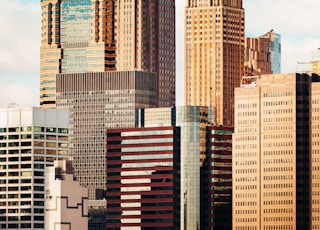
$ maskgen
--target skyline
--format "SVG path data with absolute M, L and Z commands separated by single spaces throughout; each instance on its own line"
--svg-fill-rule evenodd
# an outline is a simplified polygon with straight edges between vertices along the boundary
M 39 106 L 40 64 L 41 12 L 39 0 L 2 0 L 0 4 L 0 27 L 2 31 L 0 38 L 0 99 L 0 107 L 7 107 L 9 103 L 14 103 L 20 106 Z M 271 0 L 267 2 L 262 0 L 244 0 L 243 5 L 245 12 L 245 30 L 246 36 L 253 37 L 259 36 L 273 29 L 277 33 L 281 34 L 282 52 L 282 73 L 287 73 L 306 70 L 308 66 L 296 64 L 299 62 L 310 62 L 310 53 L 320 47 L 320 31 L 315 30 L 315 25 L 320 24 L 320 16 L 315 17 L 320 10 L 320 1 L 306 0 L 303 4 L 297 0 L 283 0 L 281 1 Z M 184 78 L 183 68 L 184 58 L 183 54 L 184 46 L 184 8 L 187 2 L 183 0 L 176 0 L 176 38 L 176 105 L 183 105 L 183 84 Z M 11 94 L 11 92 L 20 92 L 19 95 L 15 94 Z

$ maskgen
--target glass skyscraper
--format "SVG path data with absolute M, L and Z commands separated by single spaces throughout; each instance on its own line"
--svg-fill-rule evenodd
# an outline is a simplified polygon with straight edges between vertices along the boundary
M 142 109 L 137 111 L 136 120 L 136 125 L 139 127 L 157 127 L 174 125 L 180 128 L 180 178 L 180 229 L 200 229 L 201 216 L 200 201 L 200 169 L 206 157 L 206 129 L 209 124 L 212 124 L 212 114 L 209 107 L 195 106 L 181 106 L 183 107 L 161 108 Z
M 269 39 L 269 49 L 271 65 L 271 69 L 273 74 L 280 74 L 281 72 L 281 35 L 276 33 L 272 30 L 267 33 L 259 37 Z

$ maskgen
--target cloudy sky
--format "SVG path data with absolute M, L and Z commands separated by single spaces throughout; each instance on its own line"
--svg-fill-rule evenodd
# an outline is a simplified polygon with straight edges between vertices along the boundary
M 40 6 L 40 0 L 0 0 L 0 7 L 0 107 L 5 107 L 10 103 L 15 103 L 21 106 L 39 106 L 39 56 L 41 17 Z M 304 65 L 297 65 L 298 62 L 306 62 L 310 61 L 310 53 L 320 47 L 320 0 L 243 0 L 245 9 L 246 35 L 252 37 L 261 35 L 272 29 L 281 35 L 282 43 L 282 72 L 294 72 L 303 70 L 308 67 Z M 183 22 L 184 8 L 186 0 L 176 0 L 177 14 L 176 20 L 177 40 L 177 105 L 183 105 Z

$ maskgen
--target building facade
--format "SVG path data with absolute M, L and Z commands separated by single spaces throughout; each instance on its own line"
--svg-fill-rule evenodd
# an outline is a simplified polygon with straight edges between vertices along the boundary
M 36 108 L 12 108 L 8 109 L 0 109 L 0 176 L 0 228 L 7 229 L 45 229 L 45 218 L 45 167 L 53 165 L 54 160 L 64 159 L 68 159 L 69 131 L 69 118 L 68 111 Z
M 318 206 L 315 198 L 318 188 L 318 171 L 311 170 L 311 167 L 316 167 L 317 161 L 316 155 L 318 152 L 317 147 L 310 137 L 317 137 L 318 130 L 315 123 L 318 113 L 310 120 L 310 110 L 319 112 L 314 103 L 318 99 L 314 99 L 311 106 L 312 89 L 314 82 L 319 82 L 319 75 L 293 74 L 264 75 L 252 77 L 250 82 L 247 78 L 247 84 L 235 89 L 235 124 L 233 138 L 233 157 L 232 161 L 233 189 L 233 229 L 237 230 L 244 229 L 314 229 L 311 220 L 317 220 L 319 213 L 314 214 Z
M 250 76 L 268 74 L 272 74 L 271 61 L 270 53 L 269 48 L 270 42 L 268 38 L 264 38 L 260 37 L 256 38 L 251 38 L 247 37 L 245 41 L 245 71 L 244 76 Z
M 55 161 L 54 166 L 46 167 L 45 178 L 45 230 L 51 230 L 62 229 L 77 230 L 79 229 L 84 230 L 88 230 L 88 192 L 87 188 L 81 187 L 78 181 L 74 180 L 72 165 L 72 161 L 68 161 Z
M 206 127 L 210 124 L 212 124 L 212 113 L 210 107 L 198 106 L 180 106 L 182 107 L 162 108 L 158 108 L 142 109 L 137 111 L 136 120 L 136 126 L 149 128 L 150 127 L 175 126 L 180 128 L 181 137 L 180 140 L 180 219 L 180 229 L 202 229 L 200 225 L 201 224 L 200 189 L 200 169 L 206 157 L 206 152 L 207 148 L 206 143 Z
M 201 201 L 200 205 L 201 209 L 201 226 L 206 229 L 232 229 L 232 138 L 233 128 L 229 127 L 215 126 L 207 126 L 207 150 L 206 157 L 200 170 L 201 176 L 200 178 L 201 182 Z
M 107 229 L 123 229 L 127 228 L 144 229 L 180 229 L 180 139 L 180 128 L 172 126 L 163 126 L 161 127 L 114 129 L 108 129 L 107 134 L 107 216 Z
M 245 49 L 245 72 L 244 76 L 249 76 L 269 74 L 281 74 L 281 38 L 280 34 L 274 33 L 272 30 L 256 38 L 246 38 Z
M 312 52 L 311 55 L 311 72 L 320 75 L 320 48 L 318 48 L 318 49 Z
M 260 38 L 267 38 L 269 41 L 269 49 L 271 65 L 271 69 L 273 74 L 281 74 L 281 35 L 277 33 L 273 32 L 273 30 L 271 30 L 265 34 L 260 36 Z
M 77 0 L 73 1 L 65 0 L 41 0 L 42 22 L 42 36 L 40 52 L 40 106 L 45 107 L 55 107 L 56 102 L 56 75 L 62 73 L 71 73 L 134 70 L 136 69 L 156 73 L 157 77 L 158 104 L 162 106 L 171 106 L 175 104 L 175 0 L 170 0 L 149 2 L 133 1 L 107 1 Z
M 57 108 L 69 109 L 70 113 L 70 154 L 73 158 L 73 162 L 75 174 L 82 186 L 89 188 L 89 199 L 93 200 L 104 197 L 97 194 L 101 189 L 104 190 L 106 186 L 106 148 L 105 129 L 110 128 L 134 127 L 135 123 L 135 109 L 153 107 L 157 107 L 156 75 L 148 72 L 134 71 L 113 71 L 109 72 L 82 73 L 74 74 L 61 74 L 57 76 Z
M 242 0 L 188 0 L 186 5 L 185 14 L 185 68 L 184 72 L 185 80 L 185 105 L 199 106 L 212 106 L 215 124 L 229 126 L 233 126 L 234 115 L 234 88 L 239 86 L 242 77 L 244 73 L 244 10 L 242 7 Z

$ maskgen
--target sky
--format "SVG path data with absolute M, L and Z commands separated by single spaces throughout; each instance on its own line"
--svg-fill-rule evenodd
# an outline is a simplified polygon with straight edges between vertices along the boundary
M 39 106 L 39 89 L 40 81 L 39 77 L 40 63 L 41 15 L 40 0 L 0 0 L 0 43 L 0 107 L 6 107 L 12 104 L 16 104 L 22 107 L 27 106 Z M 243 6 L 245 10 L 245 28 L 246 36 L 251 37 L 257 37 L 273 29 L 277 33 L 281 34 L 282 56 L 282 73 L 286 73 L 307 70 L 308 66 L 303 64 L 298 64 L 298 62 L 310 62 L 310 53 L 320 47 L 320 0 L 243 0 Z M 187 0 L 176 0 L 176 99 L 177 105 L 183 105 L 183 88 L 184 37 L 184 8 Z

